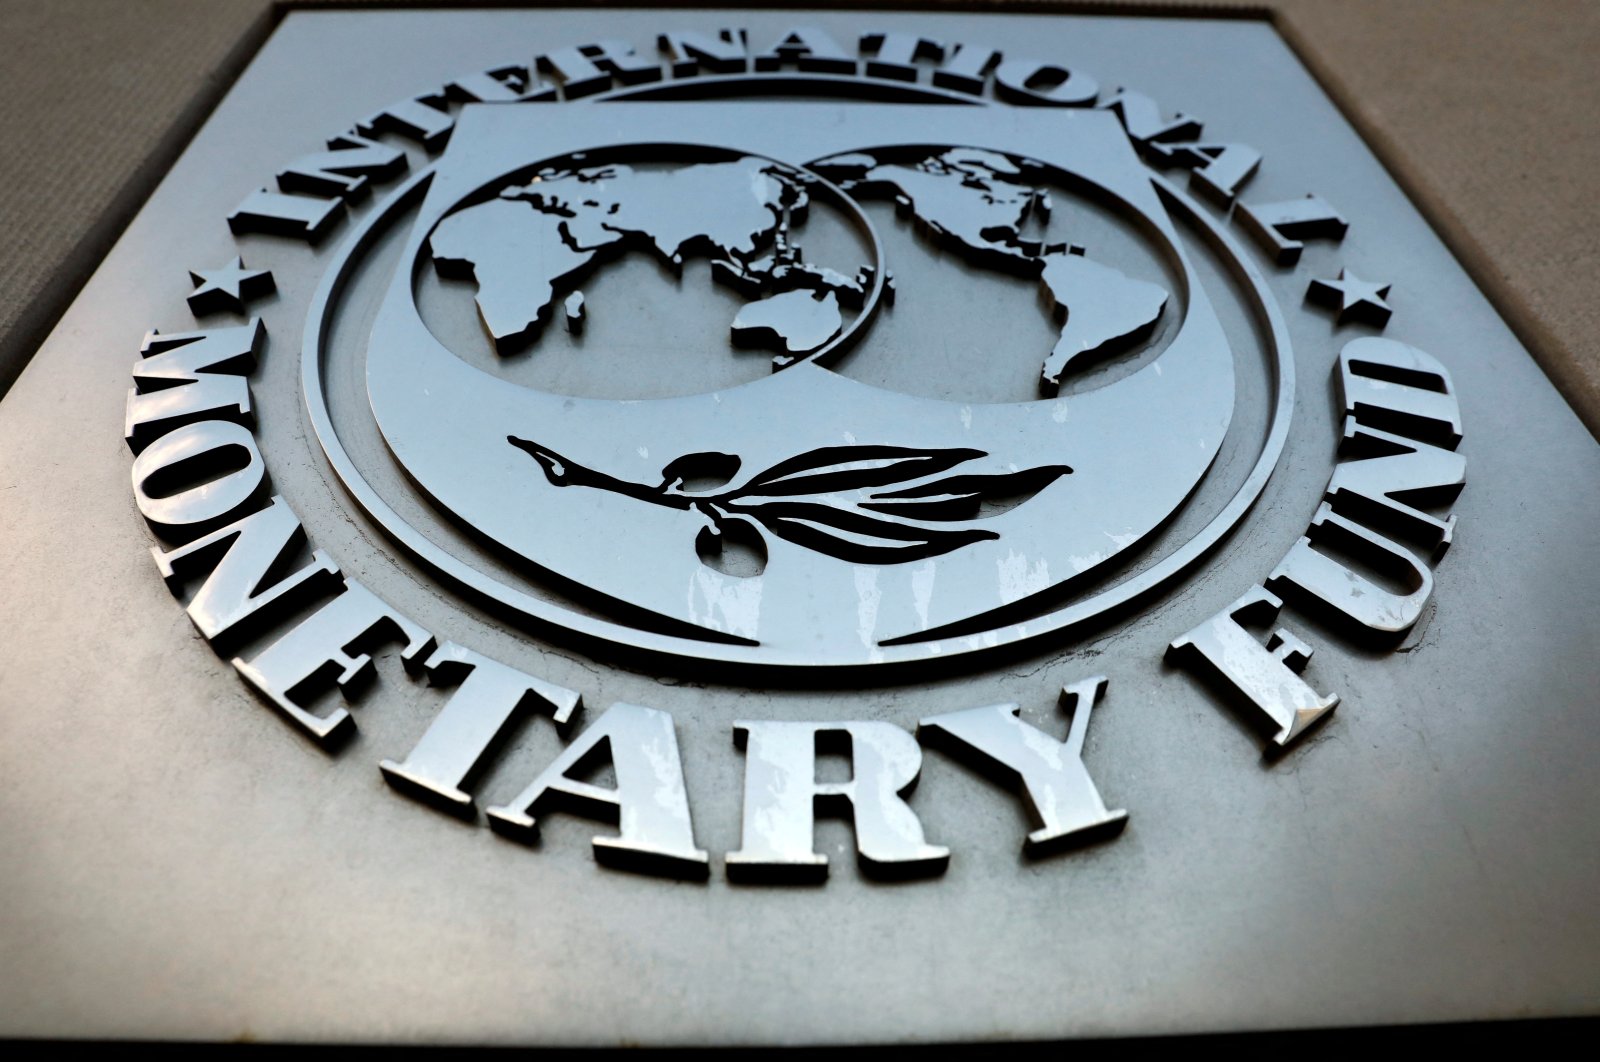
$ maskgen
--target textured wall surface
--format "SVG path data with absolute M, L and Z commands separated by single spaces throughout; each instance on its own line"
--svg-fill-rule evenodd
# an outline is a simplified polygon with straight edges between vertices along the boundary
M 1600 265 L 1600 213 L 1593 209 L 1600 150 L 1600 81 L 1592 76 L 1593 56 L 1600 52 L 1600 3 L 1580 0 L 1271 0 L 1275 22 L 1403 183 L 1589 425 L 1600 432 L 1600 307 L 1592 295 Z M 0 70 L 0 389 L 9 384 L 194 129 L 276 20 L 272 0 L 0 0 L 0 38 L 7 52 Z M 1022 10 L 1159 9 L 1198 12 L 1228 5 L 1131 3 L 998 5 Z

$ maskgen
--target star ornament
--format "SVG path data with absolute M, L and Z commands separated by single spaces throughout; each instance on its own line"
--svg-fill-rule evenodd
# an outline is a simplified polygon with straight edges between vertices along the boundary
M 245 267 L 241 257 L 236 256 L 230 264 L 211 270 L 190 270 L 189 275 L 197 287 L 186 299 L 192 311 L 197 317 L 226 310 L 244 314 L 246 301 L 263 297 L 275 291 L 275 282 L 269 270 L 252 270 Z
M 1314 278 L 1307 291 L 1308 300 L 1335 309 L 1337 322 L 1358 321 L 1383 329 L 1393 310 L 1386 301 L 1392 284 L 1367 281 L 1342 268 L 1338 279 Z

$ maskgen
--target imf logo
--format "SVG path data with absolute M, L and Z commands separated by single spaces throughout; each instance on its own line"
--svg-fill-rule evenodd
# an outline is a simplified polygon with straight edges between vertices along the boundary
M 400 481 L 431 510 L 421 518 L 379 519 L 416 556 L 514 609 L 629 645 L 707 659 L 806 667 L 868 665 L 953 656 L 1036 637 L 1091 617 L 1165 581 L 1226 528 L 1260 482 L 1235 455 L 1221 472 L 1230 489 L 1198 492 L 1229 436 L 1239 374 L 1263 376 L 1226 338 L 1209 293 L 1173 214 L 1192 227 L 1200 215 L 1180 194 L 1149 179 L 1114 114 L 1008 114 L 1002 122 L 967 108 L 921 109 L 940 144 L 897 141 L 893 110 L 788 104 L 778 122 L 739 105 L 653 106 L 606 123 L 608 135 L 637 126 L 632 140 L 600 143 L 585 111 L 468 107 L 435 168 L 372 215 L 406 234 L 397 256 L 373 253 L 384 241 L 352 239 L 344 271 L 385 273 L 365 349 L 308 348 L 313 407 L 358 409 L 354 397 L 325 394 L 341 380 L 363 379 L 371 417 L 401 478 L 363 471 L 342 452 L 342 423 L 324 443 L 358 498 Z M 1183 533 L 1158 535 L 1192 505 Z M 349 312 L 336 295 L 319 312 Z

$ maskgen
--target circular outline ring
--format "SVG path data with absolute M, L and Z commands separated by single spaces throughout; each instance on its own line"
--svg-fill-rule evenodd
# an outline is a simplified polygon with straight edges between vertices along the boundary
M 331 306 L 344 287 L 352 266 L 392 212 L 422 193 L 433 174 L 432 166 L 415 174 L 366 216 L 338 249 L 334 265 L 325 272 L 308 307 L 302 344 L 301 379 L 308 415 L 330 465 L 348 493 L 387 535 L 454 587 L 514 611 L 559 635 L 565 633 L 589 642 L 681 662 L 835 674 L 949 660 L 1029 644 L 1060 633 L 1156 592 L 1215 548 L 1256 502 L 1275 469 L 1286 443 L 1294 402 L 1294 365 L 1287 325 L 1261 274 L 1238 244 L 1190 199 L 1157 174 L 1150 175 L 1157 192 L 1213 241 L 1250 289 L 1268 335 L 1275 372 L 1276 395 L 1268 434 L 1247 478 L 1224 506 L 1196 535 L 1152 567 L 1087 598 L 1041 616 L 958 638 L 881 646 L 875 660 L 830 661 L 773 654 L 772 647 L 686 638 L 653 632 L 584 614 L 504 585 L 425 539 L 412 542 L 408 531 L 420 537 L 362 477 L 340 443 L 321 392 L 322 357 Z M 854 78 L 797 76 L 759 79 L 763 88 L 777 89 L 775 82 L 815 89 L 855 87 Z M 914 95 L 943 102 L 975 103 L 971 98 L 922 87 Z M 649 95 L 649 89 L 629 88 L 583 102 L 600 102 Z M 695 89 L 731 84 L 743 86 L 757 79 L 728 77 L 702 80 Z M 896 86 L 904 99 L 910 86 Z

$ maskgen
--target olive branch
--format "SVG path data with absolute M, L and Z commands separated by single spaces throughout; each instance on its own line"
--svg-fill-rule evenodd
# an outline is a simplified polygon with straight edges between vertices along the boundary
M 988 456 L 984 451 L 969 448 L 921 449 L 882 445 L 824 447 L 791 457 L 736 483 L 743 462 L 737 456 L 718 452 L 688 453 L 666 464 L 656 485 L 623 480 L 583 466 L 538 443 L 508 435 L 508 443 L 532 456 L 553 486 L 601 489 L 665 507 L 701 513 L 717 542 L 736 524 L 752 526 L 789 542 L 849 562 L 891 564 L 941 555 L 979 541 L 997 539 L 998 532 L 974 524 L 1026 501 L 1072 470 L 1063 464 L 999 473 L 962 473 L 958 467 Z

